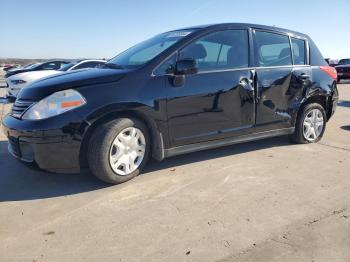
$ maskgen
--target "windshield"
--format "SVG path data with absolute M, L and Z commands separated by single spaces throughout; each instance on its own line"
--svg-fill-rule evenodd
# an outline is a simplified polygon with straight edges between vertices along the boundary
M 29 68 L 34 64 L 26 64 L 28 65 L 25 65 L 21 68 Z
M 32 65 L 29 67 L 29 69 L 33 69 L 38 67 L 44 63 L 36 63 Z
M 151 60 L 168 48 L 170 47 L 183 38 L 193 32 L 193 30 L 182 30 L 178 31 L 174 31 L 161 34 L 154 37 L 148 40 L 142 42 L 130 48 L 108 61 L 107 65 L 112 64 L 121 68 L 137 68 Z
M 67 64 L 62 65 L 60 69 L 57 70 L 59 71 L 66 71 L 78 63 L 76 62 L 72 62 Z
M 29 64 L 22 67 L 21 69 L 31 69 L 38 65 L 42 64 L 40 63 L 36 63 L 32 64 Z
M 341 59 L 339 62 L 340 65 L 346 65 L 350 64 L 350 59 Z

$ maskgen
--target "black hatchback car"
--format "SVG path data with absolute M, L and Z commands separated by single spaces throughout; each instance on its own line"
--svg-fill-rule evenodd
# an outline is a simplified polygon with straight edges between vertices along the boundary
M 129 49 L 108 61 L 104 68 L 68 72 L 38 81 L 20 92 L 11 112 L 3 121 L 4 132 L 9 140 L 9 152 L 21 161 L 33 164 L 44 170 L 67 173 L 78 172 L 87 166 L 98 178 L 110 183 L 121 183 L 138 175 L 150 157 L 160 160 L 175 155 L 276 136 L 289 135 L 296 143 L 313 143 L 320 140 L 325 130 L 327 122 L 334 112 L 338 98 L 336 83 L 337 75 L 335 69 L 328 66 L 315 44 L 307 35 L 279 28 L 257 25 L 232 23 L 193 27 L 162 33 Z

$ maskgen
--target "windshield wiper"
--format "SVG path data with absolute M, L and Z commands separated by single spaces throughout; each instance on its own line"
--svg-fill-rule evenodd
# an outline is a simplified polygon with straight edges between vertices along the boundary
M 104 65 L 109 68 L 116 69 L 124 69 L 124 67 L 123 66 L 112 63 L 105 63 Z

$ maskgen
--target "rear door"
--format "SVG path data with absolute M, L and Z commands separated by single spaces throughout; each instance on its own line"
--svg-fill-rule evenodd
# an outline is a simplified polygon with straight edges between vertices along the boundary
M 249 132 L 255 121 L 255 112 L 254 91 L 252 78 L 253 74 L 249 67 L 249 57 L 248 30 L 231 29 L 209 33 L 192 42 L 179 51 L 178 59 L 192 58 L 196 60 L 198 65 L 198 73 L 193 75 L 187 75 L 184 83 L 181 87 L 173 85 L 171 77 L 166 81 L 167 95 L 167 108 L 170 139 L 172 146 L 182 145 L 240 135 Z
M 304 86 L 310 77 L 310 71 L 306 65 L 306 60 L 305 51 L 306 47 L 305 42 L 301 42 L 291 43 L 290 37 L 286 34 L 277 33 L 268 31 L 254 30 L 254 53 L 256 68 L 256 84 L 257 94 L 256 117 L 256 131 L 262 131 L 290 127 L 292 122 L 292 116 L 296 101 L 301 95 Z M 294 47 L 293 54 L 291 46 Z

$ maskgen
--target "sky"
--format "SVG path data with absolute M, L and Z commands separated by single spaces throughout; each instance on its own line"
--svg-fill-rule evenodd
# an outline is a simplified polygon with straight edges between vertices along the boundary
M 337 59 L 350 56 L 350 0 L 278 0 L 251 0 L 247 1 L 223 0 L 176 0 L 172 1 L 160 0 L 92 0 L 0 0 L 0 58 L 110 58 L 131 46 L 150 37 L 159 33 L 179 28 L 197 25 L 227 22 L 242 22 L 276 26 L 289 29 L 307 34 L 314 40 L 324 56 Z

